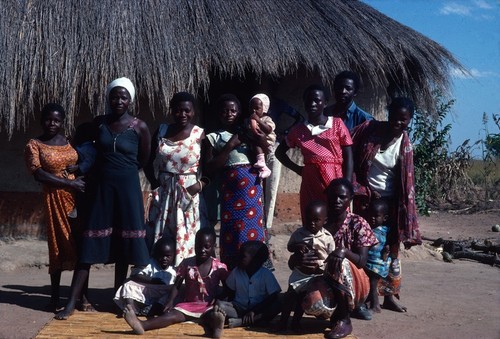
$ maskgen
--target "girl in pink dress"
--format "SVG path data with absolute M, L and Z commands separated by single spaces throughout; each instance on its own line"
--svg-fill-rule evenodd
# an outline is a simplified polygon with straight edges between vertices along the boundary
M 343 177 L 351 181 L 353 167 L 352 152 L 351 148 L 352 142 L 349 132 L 340 118 L 328 117 L 322 113 L 328 101 L 328 93 L 322 85 L 312 85 L 305 90 L 303 96 L 304 104 L 307 115 L 307 121 L 296 125 L 291 129 L 284 142 L 279 145 L 275 153 L 276 156 L 281 163 L 302 177 L 300 192 L 300 203 L 302 219 L 305 214 L 305 209 L 309 202 L 320 199 L 326 202 L 326 196 L 325 191 L 330 182 L 334 179 Z M 304 166 L 300 166 L 291 160 L 286 153 L 291 148 L 299 148 L 303 156 Z
M 189 320 L 194 321 L 200 319 L 204 313 L 213 308 L 212 304 L 221 283 L 225 283 L 228 273 L 226 265 L 210 255 L 214 250 L 216 238 L 215 231 L 211 228 L 202 228 L 196 233 L 195 246 L 195 250 L 196 256 L 185 259 L 177 268 L 177 275 L 174 287 L 165 306 L 163 314 L 157 317 L 148 319 L 143 321 L 139 320 L 131 307 L 127 306 L 124 311 L 124 318 L 136 334 L 143 334 L 145 331 L 167 327 L 173 324 L 183 322 Z M 174 302 L 179 292 L 181 285 L 185 280 L 185 288 L 183 301 L 174 306 Z

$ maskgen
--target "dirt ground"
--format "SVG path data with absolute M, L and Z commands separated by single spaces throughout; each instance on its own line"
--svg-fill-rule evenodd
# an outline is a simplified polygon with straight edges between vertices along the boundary
M 500 268 L 467 260 L 454 260 L 452 264 L 444 262 L 439 251 L 430 245 L 431 241 L 424 241 L 424 245 L 402 252 L 403 285 L 401 303 L 408 308 L 408 313 L 398 313 L 387 311 L 375 315 L 372 321 L 353 320 L 353 335 L 360 338 L 500 338 Z M 52 313 L 44 311 L 44 305 L 48 303 L 50 291 L 47 269 L 48 256 L 45 242 L 37 240 L 18 240 L 14 241 L 0 241 L 0 338 L 32 338 L 53 317 Z M 420 223 L 423 236 L 430 239 L 487 239 L 500 244 L 500 233 L 491 232 L 492 225 L 500 223 L 499 210 L 469 215 L 459 215 L 448 213 L 434 213 L 429 217 L 420 217 Z M 90 297 L 98 311 L 109 312 L 113 310 L 112 296 L 113 268 L 105 266 L 93 267 L 90 278 Z M 290 232 L 297 227 L 297 223 L 275 221 L 271 242 L 276 269 L 275 273 L 284 291 L 290 270 L 285 266 L 289 255 L 285 249 Z M 62 295 L 68 295 L 72 272 L 64 272 L 62 282 L 63 286 Z M 322 332 L 328 323 L 318 322 L 318 332 Z

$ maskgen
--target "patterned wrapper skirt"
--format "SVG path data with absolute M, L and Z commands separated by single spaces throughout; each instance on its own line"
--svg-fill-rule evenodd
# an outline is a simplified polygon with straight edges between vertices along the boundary
M 265 242 L 266 238 L 263 220 L 262 189 L 256 170 L 249 165 L 243 165 L 234 167 L 226 168 L 222 175 L 221 206 L 221 218 L 220 245 L 221 261 L 227 265 L 229 270 L 237 266 L 239 247 L 246 241 L 253 240 Z

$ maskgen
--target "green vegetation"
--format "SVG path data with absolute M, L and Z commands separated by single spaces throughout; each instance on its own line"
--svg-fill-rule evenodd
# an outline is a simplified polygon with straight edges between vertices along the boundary
M 416 111 L 411 131 L 411 135 L 414 148 L 415 180 L 416 200 L 418 208 L 420 214 L 428 215 L 430 208 L 461 208 L 481 205 L 499 198 L 500 174 L 498 170 L 500 150 L 500 133 L 490 133 L 487 127 L 488 119 L 487 113 L 483 114 L 484 139 L 473 142 L 466 140 L 454 151 L 449 151 L 449 138 L 452 125 L 442 123 L 453 107 L 454 100 L 445 101 L 441 95 L 436 94 L 438 103 L 435 112 L 428 112 Z M 472 160 L 472 151 L 480 147 L 482 154 L 482 160 Z M 500 118 L 499 114 L 492 114 L 496 127 L 500 128 Z

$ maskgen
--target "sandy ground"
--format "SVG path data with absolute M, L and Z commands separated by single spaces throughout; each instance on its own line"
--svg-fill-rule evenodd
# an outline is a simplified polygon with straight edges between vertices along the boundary
M 372 321 L 353 320 L 354 335 L 359 338 L 500 338 L 500 268 L 466 260 L 456 260 L 452 263 L 443 262 L 441 255 L 428 241 L 423 245 L 402 253 L 403 287 L 400 302 L 408 308 L 408 313 L 398 313 L 387 311 L 375 315 Z M 46 264 L 48 260 L 46 243 L 38 240 L 18 240 L 14 241 L 0 241 L 0 338 L 32 338 L 53 317 L 52 313 L 42 310 L 49 299 L 50 290 Z M 500 213 L 496 211 L 471 215 L 457 215 L 446 213 L 436 213 L 420 219 L 422 234 L 431 240 L 441 237 L 445 239 L 488 239 L 500 244 L 500 233 L 491 232 L 491 226 L 500 223 Z M 90 296 L 98 311 L 109 312 L 113 310 L 112 293 L 113 268 L 105 266 L 99 266 L 92 269 L 90 281 Z M 274 235 L 271 240 L 277 277 L 284 291 L 289 273 L 286 263 L 289 255 L 285 249 L 290 231 L 297 227 L 296 223 L 277 223 L 273 229 Z M 64 272 L 62 282 L 63 286 L 62 295 L 68 295 L 72 272 Z M 328 323 L 318 321 L 318 332 L 322 332 Z

